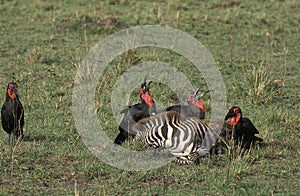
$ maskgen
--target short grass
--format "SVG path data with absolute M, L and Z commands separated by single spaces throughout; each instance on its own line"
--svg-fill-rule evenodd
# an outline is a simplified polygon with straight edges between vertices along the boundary
M 300 2 L 291 0 L 281 1 L 238 1 L 232 0 L 220 1 L 186 1 L 178 0 L 149 2 L 124 0 L 106 1 L 44 1 L 40 0 L 18 1 L 1 0 L 0 5 L 1 16 L 0 21 L 0 74 L 1 94 L 4 100 L 7 82 L 18 81 L 21 100 L 25 109 L 25 139 L 14 149 L 12 157 L 5 132 L 0 131 L 0 195 L 175 195 L 300 195 L 299 126 L 299 74 L 300 54 L 299 41 Z M 164 25 L 180 29 L 195 37 L 211 52 L 219 67 L 227 88 L 228 106 L 238 105 L 242 108 L 244 115 L 251 119 L 258 128 L 265 144 L 254 149 L 244 157 L 224 155 L 220 157 L 202 159 L 199 165 L 182 166 L 172 163 L 160 168 L 144 172 L 125 171 L 108 165 L 95 157 L 84 144 L 75 126 L 72 114 L 72 87 L 77 68 L 88 52 L 94 45 L 113 33 L 128 27 L 149 24 Z M 160 49 L 140 48 L 119 56 L 106 69 L 96 91 L 96 110 L 109 135 L 113 139 L 118 133 L 118 124 L 113 117 L 110 105 L 110 94 L 116 80 L 125 70 L 139 62 L 153 61 L 157 60 L 170 63 L 185 74 L 195 87 L 205 83 L 199 72 L 184 58 L 172 52 Z M 165 85 L 154 83 L 151 91 L 155 100 L 166 105 L 177 104 L 176 95 Z M 130 140 L 125 146 L 131 149 L 139 148 Z M 203 99 L 210 114 L 209 96 Z M 137 95 L 132 93 L 130 104 L 138 101 Z

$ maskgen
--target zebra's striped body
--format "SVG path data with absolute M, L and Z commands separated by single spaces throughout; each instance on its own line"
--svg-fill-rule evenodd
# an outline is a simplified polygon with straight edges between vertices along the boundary
M 215 143 L 219 136 L 224 124 L 224 120 L 211 120 L 211 122 L 197 118 L 191 117 L 184 117 L 179 113 L 172 111 L 168 112 L 164 112 L 154 116 L 141 120 L 137 124 L 133 126 L 133 130 L 136 134 L 137 138 L 141 138 L 144 143 L 153 147 L 157 148 L 162 147 L 168 150 L 172 155 L 176 157 L 176 162 L 183 164 L 187 164 L 192 163 L 198 160 L 198 158 L 207 154 L 208 154 L 211 148 Z

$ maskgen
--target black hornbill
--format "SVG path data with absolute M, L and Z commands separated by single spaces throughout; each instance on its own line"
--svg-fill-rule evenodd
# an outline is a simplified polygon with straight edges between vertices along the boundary
M 119 126 L 119 132 L 120 132 L 117 136 L 114 141 L 115 144 L 119 144 L 120 145 L 130 136 L 135 137 L 133 136 L 135 135 L 130 133 L 131 127 L 140 120 L 148 117 L 156 113 L 156 110 L 155 103 L 149 92 L 149 85 L 151 84 L 151 80 L 147 86 L 146 81 L 146 77 L 144 81 L 145 82 L 143 82 L 139 91 L 141 102 L 134 105 L 130 105 L 125 109 L 120 112 L 121 114 L 125 114 Z
M 237 106 L 233 106 L 229 111 L 225 117 L 225 121 L 229 120 L 230 125 L 233 127 L 233 138 L 235 145 L 241 145 L 241 147 L 245 149 L 249 149 L 251 145 L 253 145 L 257 142 L 261 142 L 264 140 L 254 135 L 259 134 L 259 132 L 253 124 L 248 118 L 243 118 L 241 109 Z
M 14 146 L 17 138 L 18 139 L 19 137 L 23 137 L 24 116 L 24 110 L 22 105 L 19 99 L 18 89 L 18 85 L 14 82 L 10 82 L 7 87 L 6 98 L 2 107 L 1 112 L 2 127 L 8 134 L 8 144 L 10 144 L 10 139 L 11 133 L 13 134 L 12 143 Z
M 205 117 L 205 107 L 203 103 L 200 99 L 201 98 L 206 94 L 210 91 L 209 90 L 203 93 L 198 97 L 197 94 L 199 92 L 200 88 L 198 88 L 198 89 L 192 92 L 188 97 L 188 105 L 179 105 L 171 106 L 165 109 L 167 111 L 175 111 L 180 113 L 187 117 L 196 117 L 202 119 L 206 118 Z

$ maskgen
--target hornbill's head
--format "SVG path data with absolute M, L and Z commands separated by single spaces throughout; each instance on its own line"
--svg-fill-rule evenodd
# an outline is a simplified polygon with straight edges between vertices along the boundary
M 145 101 L 145 102 L 150 108 L 154 103 L 154 101 L 151 95 L 150 96 L 149 87 L 152 82 L 151 80 L 148 84 L 148 86 L 146 82 L 146 78 L 145 76 L 144 82 L 142 84 L 140 89 L 139 90 L 140 98 Z
M 201 98 L 206 94 L 210 91 L 209 90 L 203 93 L 198 97 L 197 94 L 199 92 L 200 88 L 196 89 L 198 90 L 192 91 L 192 92 L 188 97 L 188 103 L 191 103 L 199 108 L 204 112 L 205 112 L 205 107 L 203 103 L 200 99 Z
M 18 97 L 18 87 L 17 83 L 13 82 L 9 83 L 7 87 L 7 91 L 6 96 L 11 99 L 16 99 L 14 98 Z
M 231 126 L 235 126 L 242 118 L 242 113 L 241 109 L 237 106 L 233 106 L 229 111 L 226 116 L 224 120 L 226 121 L 226 120 L 230 119 L 230 122 Z

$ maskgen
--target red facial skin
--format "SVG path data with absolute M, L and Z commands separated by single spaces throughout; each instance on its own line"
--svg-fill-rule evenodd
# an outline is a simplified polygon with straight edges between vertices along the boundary
M 139 92 L 140 98 L 143 94 L 143 89 L 141 88 L 140 87 Z
M 197 107 L 201 109 L 199 110 L 203 110 L 201 111 L 205 112 L 205 109 L 204 104 L 199 100 L 201 99 L 195 100 L 194 95 L 190 95 L 188 98 L 188 102 L 194 103 L 193 104 Z
M 140 88 L 139 91 L 140 96 L 146 103 L 150 108 L 154 103 L 153 99 L 150 94 L 148 90 L 144 93 L 143 92 L 142 88 Z
M 240 108 L 236 108 L 235 107 L 234 112 L 236 115 L 236 116 L 230 118 L 230 125 L 233 126 L 237 125 L 238 123 L 241 119 L 241 115 Z
M 14 86 L 15 85 L 10 84 L 7 92 L 8 96 L 12 99 L 15 99 L 17 96 L 16 92 L 13 92 Z

